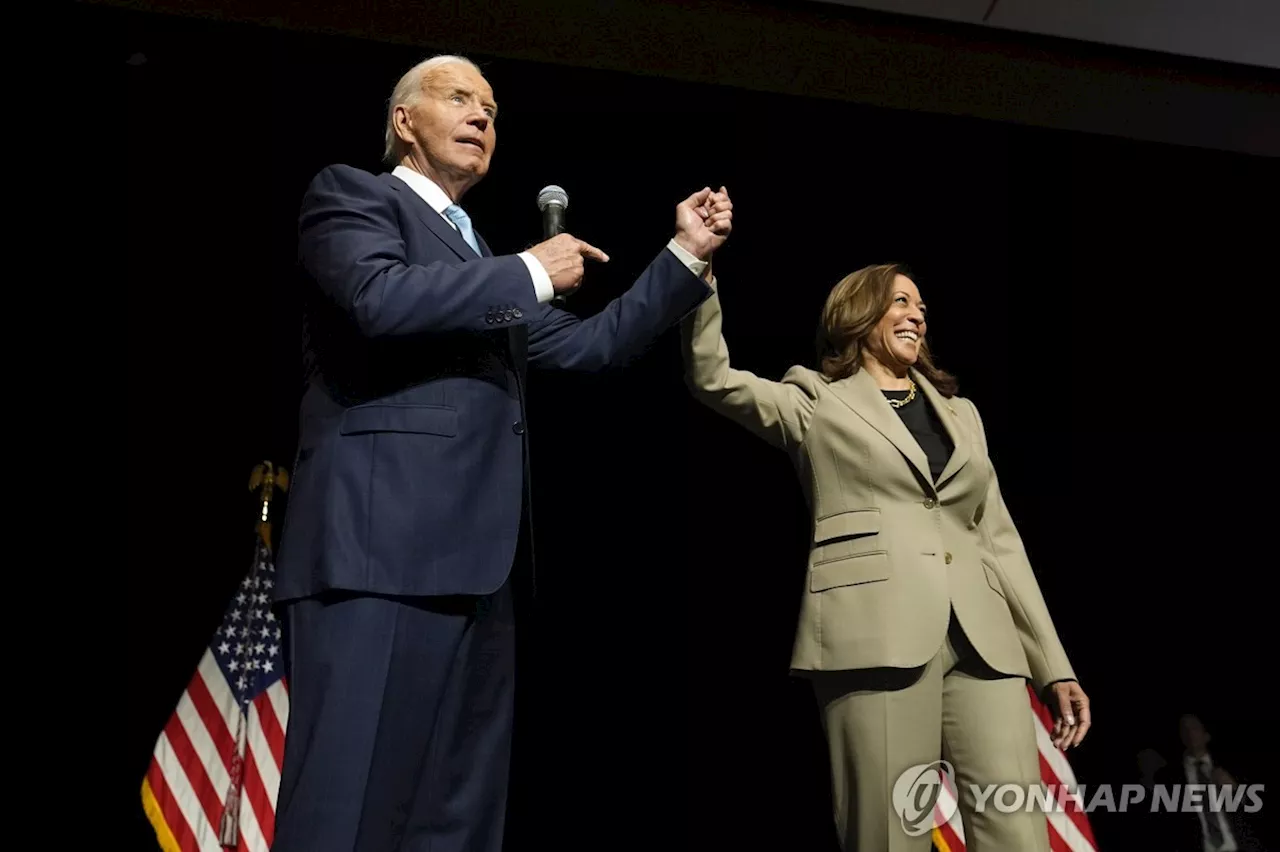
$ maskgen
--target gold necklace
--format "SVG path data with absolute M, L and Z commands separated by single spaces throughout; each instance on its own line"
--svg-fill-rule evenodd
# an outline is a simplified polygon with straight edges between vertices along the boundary
M 893 399 L 886 399 L 893 408 L 898 409 L 912 401 L 915 397 L 917 387 L 913 380 L 909 380 L 910 388 L 907 396 L 901 400 Z

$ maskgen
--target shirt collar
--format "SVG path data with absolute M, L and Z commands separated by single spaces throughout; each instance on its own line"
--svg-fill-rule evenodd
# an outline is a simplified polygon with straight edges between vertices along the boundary
M 398 165 L 392 172 L 393 176 L 401 179 L 434 210 L 443 216 L 445 209 L 454 203 L 440 186 L 422 174 L 403 165 Z

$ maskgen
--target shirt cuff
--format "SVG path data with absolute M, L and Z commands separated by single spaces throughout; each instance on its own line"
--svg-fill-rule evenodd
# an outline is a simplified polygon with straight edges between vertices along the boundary
M 538 259 L 528 252 L 522 252 L 517 255 L 525 264 L 532 279 L 539 304 L 547 303 L 554 298 L 555 292 L 548 274 Z
M 700 260 L 683 248 L 672 238 L 666 246 L 691 272 L 696 277 L 702 278 L 710 262 Z

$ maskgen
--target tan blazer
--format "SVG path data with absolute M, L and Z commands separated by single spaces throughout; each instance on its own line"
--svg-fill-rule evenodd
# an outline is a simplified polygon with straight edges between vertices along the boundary
M 722 334 L 719 295 L 713 295 L 682 323 L 688 383 L 697 399 L 789 453 L 813 515 L 812 540 L 791 666 L 796 671 L 922 666 L 932 659 L 943 643 L 952 606 L 975 649 L 996 671 L 1030 678 L 1038 691 L 1053 681 L 1075 678 L 1052 622 L 1019 535 L 1002 498 L 976 406 L 964 397 L 945 398 L 921 375 L 913 371 L 914 380 L 948 431 L 956 447 L 935 488 L 925 454 L 866 371 L 833 383 L 818 372 L 796 365 L 777 383 L 732 367 Z

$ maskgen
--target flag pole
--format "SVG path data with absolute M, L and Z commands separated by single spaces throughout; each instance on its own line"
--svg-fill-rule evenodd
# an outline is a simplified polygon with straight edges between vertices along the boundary
M 289 477 L 286 468 L 277 468 L 267 459 L 254 467 L 250 475 L 249 490 L 259 492 L 260 507 L 255 525 L 255 544 L 254 572 L 261 561 L 261 550 L 272 553 L 271 517 L 270 511 L 276 488 L 286 493 L 289 486 Z M 244 703 L 244 697 L 239 695 L 242 704 L 237 723 L 236 746 L 230 770 L 230 781 L 219 829 L 219 842 L 225 847 L 238 847 L 243 768 L 246 742 L 245 722 L 248 716 L 248 708 Z

